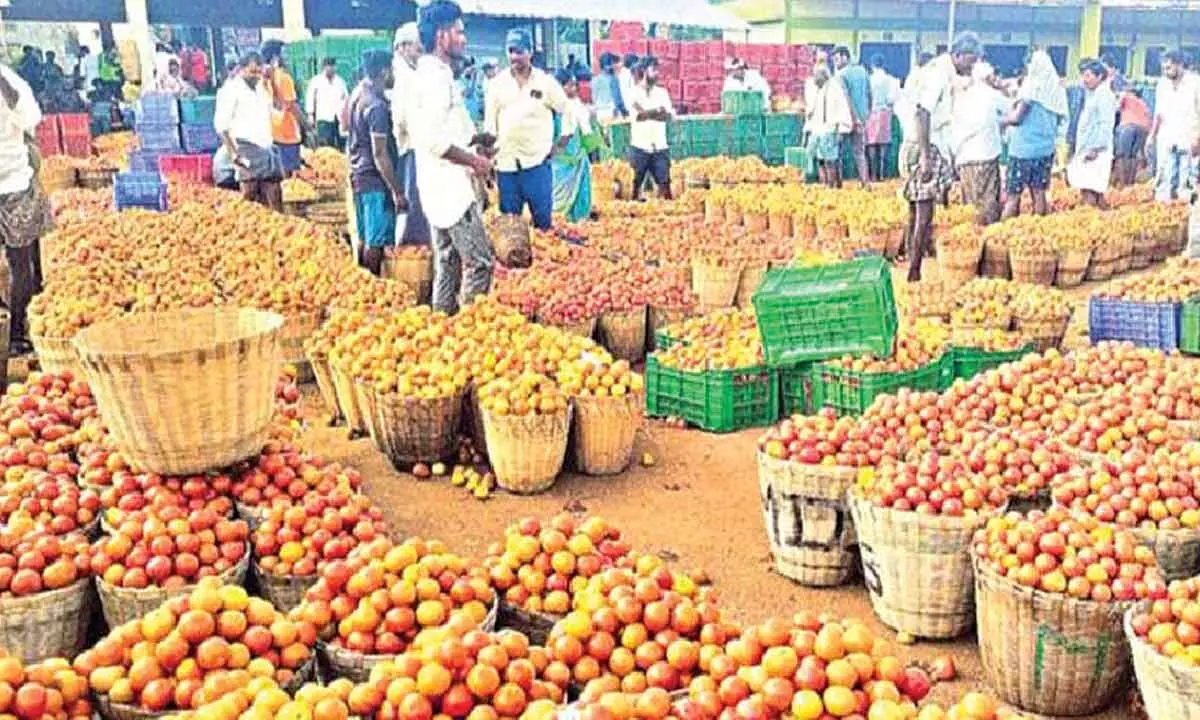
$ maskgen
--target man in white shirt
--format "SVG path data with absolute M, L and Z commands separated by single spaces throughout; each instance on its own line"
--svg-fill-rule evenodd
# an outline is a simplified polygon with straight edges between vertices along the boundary
M 315 128 L 317 145 L 341 149 L 339 122 L 343 108 L 349 95 L 346 83 L 336 72 L 336 58 L 328 57 L 323 60 L 322 72 L 310 80 L 306 92 L 306 111 L 310 122 Z
M 393 46 L 393 73 L 394 81 L 391 93 L 393 132 L 399 159 L 397 168 L 403 188 L 407 209 L 402 218 L 398 217 L 396 227 L 396 244 L 419 245 L 429 245 L 431 241 L 431 229 L 422 207 L 417 181 L 416 158 L 412 148 L 409 130 L 409 113 L 415 102 L 415 79 L 417 63 L 421 55 L 421 44 L 418 25 L 410 21 L 396 30 Z
M 86 102 L 89 93 L 93 91 L 93 82 L 99 78 L 99 56 L 92 53 L 89 47 L 85 45 L 79 48 L 77 64 L 75 72 L 80 82 L 80 95 Z
M 47 199 L 38 184 L 34 182 L 35 175 L 25 137 L 34 133 L 42 118 L 41 110 L 29 85 L 8 65 L 0 63 L 0 225 L 11 275 L 11 292 L 9 306 L 11 313 L 10 335 L 8 344 L 11 355 L 26 354 L 32 350 L 27 333 L 27 307 L 31 298 L 41 290 L 41 275 L 39 257 L 39 237 L 49 226 L 49 208 Z
M 931 236 L 934 213 L 937 202 L 944 200 L 953 180 L 951 157 L 952 136 L 951 131 L 954 84 L 957 77 L 970 74 L 980 53 L 980 42 L 973 33 L 962 33 L 955 38 L 949 52 L 932 61 L 922 72 L 919 93 L 915 105 L 916 143 L 900 161 L 909 170 L 903 191 L 909 206 L 909 223 L 906 231 L 909 263 L 908 281 L 920 282 L 923 257 L 932 249 Z
M 670 186 L 670 159 L 666 129 L 667 124 L 674 116 L 673 104 L 666 90 L 658 85 L 658 73 L 657 60 L 651 57 L 643 61 L 644 84 L 634 86 L 626 102 L 632 116 L 630 160 L 635 174 L 632 198 L 639 201 L 647 173 L 652 176 L 661 198 L 672 199 Z
M 563 114 L 567 108 L 567 97 L 555 78 L 531 64 L 532 38 L 526 29 L 516 28 L 509 31 L 506 39 L 510 68 L 496 75 L 487 85 L 483 130 L 496 137 L 496 161 L 500 212 L 519 216 L 528 203 L 535 228 L 546 230 L 551 228 L 553 203 L 553 180 L 550 157 L 556 141 L 563 142 L 562 136 L 554 138 L 554 113 Z
M 1191 184 L 1192 159 L 1190 155 L 1191 131 L 1197 122 L 1196 111 L 1198 89 L 1196 78 L 1185 70 L 1183 54 L 1178 51 L 1167 52 L 1162 64 L 1163 75 L 1158 81 L 1155 98 L 1155 114 L 1148 141 L 1155 149 L 1157 163 L 1155 196 L 1158 201 L 1169 201 L 1187 195 L 1187 189 Z
M 728 59 L 725 66 L 728 72 L 721 92 L 758 92 L 762 98 L 764 112 L 768 112 L 770 108 L 770 87 L 764 77 L 756 71 L 749 68 L 745 61 L 735 58 Z
M 865 133 L 866 150 L 868 170 L 872 180 L 883 180 L 884 158 L 892 142 L 892 120 L 893 108 L 900 90 L 899 81 L 888 73 L 884 66 L 883 57 L 877 54 L 871 58 L 869 79 L 870 97 L 870 111 L 867 118 Z
M 634 75 L 635 71 L 639 70 L 640 60 L 636 54 L 628 53 L 621 58 L 621 63 L 615 70 L 618 78 L 618 82 L 621 95 L 624 100 L 627 109 L 629 106 L 628 98 L 631 97 L 634 86 L 640 84 Z
M 469 149 L 481 141 L 468 115 L 461 89 L 454 77 L 453 65 L 465 55 L 466 41 L 461 8 L 451 0 L 434 0 L 422 9 L 419 24 L 419 34 L 425 53 L 418 62 L 414 82 L 413 104 L 409 109 L 409 133 L 416 156 L 417 180 L 426 214 L 433 231 L 434 271 L 433 304 L 435 309 L 448 313 L 458 312 L 460 288 L 465 303 L 490 289 L 495 255 L 486 235 L 473 178 L 489 177 L 494 166 L 488 158 Z
M 976 206 L 978 225 L 990 225 L 1000 218 L 1001 175 L 999 160 L 1002 151 L 1001 124 L 1012 105 L 994 85 L 994 70 L 990 64 L 980 61 L 973 68 L 971 85 L 954 99 L 952 109 L 952 152 L 966 202 Z
M 214 120 L 214 125 L 237 171 L 237 178 L 244 197 L 282 212 L 282 198 L 281 183 L 283 167 L 274 145 L 271 122 L 272 98 L 261 82 L 262 72 L 261 56 L 256 52 L 249 52 L 244 57 L 238 74 L 228 80 L 217 97 Z

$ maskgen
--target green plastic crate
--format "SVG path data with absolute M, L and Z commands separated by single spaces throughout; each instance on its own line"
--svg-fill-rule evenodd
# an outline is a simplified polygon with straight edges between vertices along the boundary
M 721 143 L 705 143 L 693 141 L 690 147 L 691 156 L 701 158 L 710 158 L 728 154 Z
M 738 156 L 761 155 L 763 150 L 762 138 L 758 136 L 736 140 L 733 144 L 733 155 Z
M 953 378 L 969 379 L 980 373 L 994 368 L 1005 363 L 1016 361 L 1035 348 L 1030 345 L 1013 351 L 991 351 L 970 347 L 954 347 L 951 351 L 953 366 Z
M 811 371 L 812 363 L 805 363 L 794 367 L 779 369 L 781 414 L 785 418 L 798 414 L 810 414 L 813 410 L 811 403 L 812 384 Z
M 752 91 L 731 91 L 721 93 L 721 110 L 723 114 L 736 115 L 763 115 L 763 98 L 761 93 Z
M 669 157 L 673 160 L 682 160 L 692 157 L 691 149 L 688 143 L 681 141 L 669 141 L 668 146 Z
M 758 141 L 764 136 L 763 127 L 762 116 L 743 115 L 735 117 L 732 122 L 732 135 L 735 140 L 753 140 Z
M 667 139 L 668 145 L 687 145 L 689 142 L 689 137 L 685 129 L 685 124 L 680 121 L 672 121 L 667 124 Z
M 692 142 L 702 142 L 709 143 L 718 142 L 731 133 L 732 124 L 729 118 L 722 116 L 684 116 L 679 122 L 686 137 Z
M 706 430 L 720 433 L 770 425 L 779 418 L 779 383 L 776 371 L 765 367 L 694 372 L 662 367 L 652 354 L 647 358 L 645 370 L 646 408 L 648 415 L 658 417 L 673 416 Z
M 1189 299 L 1182 304 L 1181 325 L 1181 331 L 1179 343 L 1180 352 L 1191 355 L 1200 355 L 1200 295 Z
M 799 138 L 801 123 L 799 115 L 794 113 L 770 113 L 763 116 L 763 133 L 768 137 L 784 137 L 794 140 Z
M 942 391 L 947 372 L 946 363 L 950 356 L 944 355 L 937 360 L 925 366 L 912 371 L 895 373 L 864 373 L 848 370 L 825 363 L 816 364 L 811 370 L 811 392 L 812 408 L 817 409 L 827 407 L 834 409 L 839 415 L 861 415 L 880 395 L 893 393 L 902 388 L 917 390 Z
M 610 140 L 612 151 L 615 157 L 620 158 L 624 158 L 627 154 L 630 146 L 631 138 L 631 126 L 627 123 L 616 123 L 609 126 Z
M 891 279 L 891 264 L 882 257 L 874 256 L 843 263 L 807 268 L 784 268 L 771 270 L 753 298 L 759 330 L 768 364 L 773 367 L 829 358 L 847 354 L 871 353 L 881 357 L 891 356 L 898 324 Z

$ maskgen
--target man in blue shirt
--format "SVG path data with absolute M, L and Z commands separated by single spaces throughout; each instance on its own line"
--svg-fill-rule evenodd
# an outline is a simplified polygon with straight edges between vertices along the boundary
M 847 47 L 840 46 L 834 49 L 833 58 L 838 78 L 844 85 L 851 107 L 854 123 L 853 128 L 849 135 L 847 144 L 852 151 L 859 180 L 864 187 L 868 184 L 869 178 L 865 141 L 865 128 L 871 105 L 870 79 L 866 70 L 859 64 L 851 62 L 851 56 Z
M 363 54 L 362 65 L 365 76 L 349 97 L 349 130 L 347 151 L 349 156 L 350 177 L 358 230 L 362 245 L 362 264 L 375 275 L 380 275 L 385 247 L 394 243 L 396 212 L 408 208 L 396 169 L 397 153 L 393 134 L 390 104 L 385 93 L 392 78 L 392 54 L 383 50 L 368 50 Z

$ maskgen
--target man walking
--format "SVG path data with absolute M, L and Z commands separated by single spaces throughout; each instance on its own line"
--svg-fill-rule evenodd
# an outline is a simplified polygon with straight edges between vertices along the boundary
M 861 64 L 851 63 L 851 57 L 848 48 L 842 46 L 834 49 L 833 58 L 838 78 L 843 84 L 850 102 L 855 125 L 848 136 L 848 144 L 853 155 L 859 182 L 865 187 L 870 179 L 870 174 L 866 157 L 865 138 L 866 125 L 871 106 L 871 96 L 869 76 Z
M 391 78 L 391 54 L 383 50 L 369 50 L 363 54 L 362 66 L 365 76 L 355 89 L 349 100 L 349 140 L 348 147 L 351 186 L 354 196 L 355 217 L 362 249 L 361 264 L 377 276 L 381 272 L 384 249 L 394 242 L 396 212 L 405 205 L 402 189 L 394 164 L 395 146 L 392 137 L 392 120 L 390 107 L 385 93 Z
M 661 198 L 671 199 L 670 176 L 670 156 L 667 142 L 666 125 L 675 114 L 671 99 L 665 89 L 658 85 L 658 73 L 657 60 L 651 57 L 642 62 L 644 80 L 642 84 L 635 84 L 627 102 L 632 116 L 630 157 L 635 175 L 632 198 L 639 201 L 647 173 L 652 176 Z
M 1197 89 L 1196 80 L 1186 71 L 1183 54 L 1177 50 L 1166 54 L 1162 65 L 1163 77 L 1158 81 L 1155 98 L 1155 115 L 1148 141 L 1155 149 L 1157 163 L 1155 190 L 1155 198 L 1161 202 L 1186 197 L 1190 182 L 1191 163 L 1190 152 L 1192 127 L 1196 121 L 1195 113 Z
M 273 100 L 271 119 L 273 139 L 283 165 L 285 176 L 289 176 L 301 167 L 300 149 L 302 140 L 302 127 L 303 117 L 298 101 L 295 82 L 283 63 L 284 44 L 280 41 L 272 40 L 263 43 L 262 59 L 266 65 L 263 74 L 264 82 Z
M 420 13 L 419 34 L 425 53 L 418 62 L 414 82 L 415 89 L 408 119 L 412 143 L 416 156 L 417 180 L 425 211 L 433 231 L 434 271 L 433 304 L 435 309 L 452 314 L 458 311 L 460 288 L 464 303 L 490 290 L 494 260 L 494 253 L 486 234 L 472 176 L 484 178 L 491 174 L 493 167 L 490 159 L 469 150 L 479 139 L 467 112 L 461 90 L 455 81 L 453 66 L 464 56 L 466 44 L 462 10 L 453 0 L 434 0 Z
M 1011 103 L 995 86 L 994 70 L 990 64 L 979 60 L 973 68 L 971 84 L 954 99 L 952 109 L 952 151 L 965 201 L 976 208 L 976 223 L 984 227 L 999 220 L 1001 213 L 1001 172 L 999 159 L 1002 151 L 1001 127 Z
M 417 62 L 421 54 L 421 44 L 417 23 L 407 23 L 396 30 L 393 47 L 392 129 L 399 158 L 397 170 L 407 207 L 407 213 L 396 221 L 397 244 L 414 245 L 429 245 L 431 241 L 430 227 L 422 208 L 417 181 L 416 161 L 411 142 L 409 127 L 409 115 L 415 102 Z
M 1067 169 L 1067 178 L 1070 185 L 1080 190 L 1083 203 L 1093 207 L 1104 207 L 1103 198 L 1108 189 L 1113 163 L 1114 124 L 1119 106 L 1110 87 L 1106 82 L 1106 69 L 1100 61 L 1093 59 L 1086 59 L 1079 64 L 1082 84 L 1086 92 L 1075 139 L 1075 154 Z
M 306 92 L 306 110 L 311 124 L 315 127 L 317 145 L 341 149 L 341 141 L 339 125 L 339 117 L 349 95 L 345 81 L 337 74 L 336 59 L 328 56 L 323 62 L 322 72 L 312 78 Z
M 269 93 L 261 83 L 262 61 L 257 52 L 250 52 L 243 58 L 239 72 L 228 80 L 217 96 L 214 118 L 214 125 L 236 170 L 237 179 L 244 197 L 282 212 L 282 195 L 281 190 L 282 168 L 279 156 L 273 145 L 271 119 L 272 101 Z
M 527 204 L 530 209 L 534 226 L 543 231 L 551 228 L 553 203 L 553 180 L 550 157 L 556 141 L 563 141 L 554 137 L 554 114 L 563 115 L 567 109 L 567 98 L 562 88 L 554 78 L 531 64 L 532 39 L 527 30 L 517 28 L 509 31 L 506 40 L 510 67 L 487 84 L 484 129 L 496 137 L 498 153 L 495 159 L 497 172 L 500 212 L 519 216 Z

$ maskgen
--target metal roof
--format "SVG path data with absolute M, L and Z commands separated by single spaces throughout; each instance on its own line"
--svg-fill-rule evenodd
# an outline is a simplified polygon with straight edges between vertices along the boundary
M 467 0 L 461 3 L 464 12 L 499 16 L 593 20 L 632 21 L 733 30 L 749 30 L 748 24 L 723 8 L 709 4 L 706 0 Z

